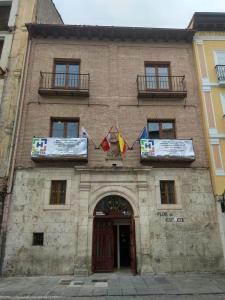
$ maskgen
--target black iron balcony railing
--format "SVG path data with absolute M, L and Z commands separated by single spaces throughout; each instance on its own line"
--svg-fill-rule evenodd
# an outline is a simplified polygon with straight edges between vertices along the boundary
M 225 65 L 216 65 L 215 68 L 216 68 L 217 76 L 219 81 L 225 81 Z
M 61 73 L 57 73 L 41 72 L 40 75 L 40 80 L 39 93 L 43 95 L 52 94 L 79 96 L 89 96 L 89 91 L 90 75 L 88 74 L 83 74 Z
M 0 22 L 0 31 L 8 31 L 8 28 L 9 30 L 8 24 L 1 24 Z M 1 8 L 0 7 L 0 9 L 1 9 Z
M 185 76 L 142 76 L 138 75 L 137 77 L 137 81 L 138 97 L 169 97 L 184 98 L 187 94 L 185 79 Z

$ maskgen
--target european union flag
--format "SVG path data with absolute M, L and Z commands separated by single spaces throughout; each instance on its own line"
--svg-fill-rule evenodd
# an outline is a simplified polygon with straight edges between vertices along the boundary
M 148 139 L 148 132 L 146 127 L 145 126 L 139 136 L 139 140 L 144 139 Z

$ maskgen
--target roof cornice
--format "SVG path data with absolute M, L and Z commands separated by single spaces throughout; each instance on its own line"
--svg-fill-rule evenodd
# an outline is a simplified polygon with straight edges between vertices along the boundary
M 225 13 L 211 12 L 195 12 L 188 26 L 189 29 L 193 29 L 197 31 L 215 31 L 213 32 L 220 31 L 225 31 Z
M 30 37 L 35 38 L 41 37 L 46 38 L 56 38 L 63 37 L 61 38 L 90 39 L 97 39 L 101 40 L 106 39 L 110 40 L 131 41 L 162 41 L 166 42 L 173 41 L 177 42 L 179 41 L 192 42 L 195 31 L 191 29 L 182 29 L 160 28 L 129 27 L 98 26 L 80 25 L 46 24 L 33 24 L 29 23 L 31 24 L 26 24 Z

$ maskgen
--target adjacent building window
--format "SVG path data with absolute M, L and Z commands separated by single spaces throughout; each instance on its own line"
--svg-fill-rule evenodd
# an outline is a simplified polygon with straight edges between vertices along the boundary
M 78 138 L 79 134 L 79 122 L 78 120 L 70 119 L 61 119 L 56 118 L 52 119 L 51 120 L 51 137 L 64 138 Z
M 149 139 L 175 139 L 175 125 L 174 121 L 160 120 L 162 121 L 156 120 L 157 121 L 152 120 L 154 121 L 148 121 L 148 131 Z
M 225 51 L 216 51 L 216 55 L 217 65 L 225 65 Z
M 223 117 L 225 117 L 225 93 L 224 93 L 222 94 L 221 95 L 221 102 L 223 113 Z
M 224 81 L 225 79 L 225 51 L 216 51 L 216 67 L 218 80 Z
M 79 80 L 80 66 L 80 62 L 55 61 L 55 69 L 54 74 L 55 72 L 54 82 L 54 86 L 58 88 L 72 89 L 80 87 L 79 86 Z
M 33 240 L 32 245 L 35 246 L 43 246 L 44 240 L 44 233 L 36 232 L 34 233 L 33 234 Z
M 175 189 L 175 182 L 173 181 L 168 181 L 162 180 L 164 181 L 160 181 L 160 186 L 161 200 L 161 204 L 176 204 Z
M 11 6 L 9 5 L 0 5 L 0 31 L 3 30 L 7 30 L 8 28 L 9 15 L 10 15 Z M 0 3 L 1 4 L 1 1 Z
M 1 60 L 1 56 L 3 48 L 4 40 L 0 40 L 0 58 Z
M 160 90 L 166 90 L 170 89 L 169 72 L 169 64 L 158 64 L 146 63 L 145 66 L 146 81 L 146 85 L 147 89 Z
M 66 196 L 66 180 L 54 180 L 52 181 L 51 182 L 51 188 L 50 201 L 50 205 L 63 205 L 65 204 Z

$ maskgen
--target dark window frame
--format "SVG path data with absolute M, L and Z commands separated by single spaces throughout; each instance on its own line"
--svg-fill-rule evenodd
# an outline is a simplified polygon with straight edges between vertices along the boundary
M 54 59 L 53 70 L 53 75 L 54 73 L 53 80 L 53 86 L 58 89 L 58 88 L 65 89 L 75 89 L 79 88 L 80 82 L 79 76 L 81 72 L 80 73 L 81 67 L 81 60 L 79 59 L 68 59 L 62 58 L 64 59 L 56 58 Z M 69 85 L 69 66 L 71 65 L 78 65 L 79 67 L 78 80 L 76 85 L 72 86 Z M 64 65 L 66 66 L 66 70 L 65 75 L 66 73 L 65 80 L 65 85 L 56 85 L 55 83 L 57 74 L 59 74 L 56 71 L 56 66 L 58 65 Z
M 0 15 L 1 20 L 0 25 L 0 31 L 7 31 L 8 29 L 8 25 L 11 11 L 12 5 L 12 4 L 8 3 L 10 4 L 1 5 L 0 4 L 0 8 L 2 12 Z M 1 1 L 0 3 L 1 4 Z
M 49 205 L 65 205 L 66 203 L 66 196 L 67 184 L 67 180 L 52 180 L 51 183 L 50 196 Z M 56 191 L 57 189 L 57 195 L 55 195 Z M 57 199 L 57 201 L 54 200 Z M 61 187 L 61 191 L 60 189 Z
M 146 80 L 146 90 L 162 91 L 167 91 L 171 90 L 172 86 L 171 79 L 171 65 L 169 61 L 145 61 L 144 64 Z M 156 88 L 149 88 L 148 86 L 147 79 L 147 75 L 148 77 L 146 70 L 147 67 L 150 67 L 155 68 L 156 72 L 155 77 L 156 75 Z M 162 88 L 160 86 L 160 82 L 159 77 L 160 77 L 158 69 L 161 67 L 163 67 L 168 69 L 168 89 Z
M 33 235 L 32 246 L 43 246 L 44 244 L 44 233 L 42 232 L 33 232 Z
M 0 60 L 2 55 L 4 44 L 4 39 L 0 39 Z
M 175 185 L 175 181 L 173 180 L 160 180 L 160 192 L 161 204 L 167 204 L 165 205 L 177 204 L 176 193 Z M 169 185 L 171 185 L 172 183 L 172 194 L 170 191 Z M 171 200 L 172 198 L 172 202 Z
M 159 133 L 160 137 L 157 139 L 176 139 L 176 123 L 174 119 L 148 119 L 147 122 L 147 127 L 149 139 L 151 139 L 150 137 L 150 133 L 148 128 L 148 124 L 151 123 L 159 123 Z M 172 138 L 163 138 L 163 133 L 162 135 L 163 130 L 162 127 L 162 123 L 172 123 L 173 125 L 173 133 L 174 137 Z
M 51 117 L 50 120 L 50 137 L 54 137 L 52 136 L 53 130 L 53 122 L 59 122 L 59 121 L 65 124 L 70 123 L 68 122 L 73 122 L 78 124 L 77 129 L 78 127 L 77 133 L 77 137 L 74 138 L 79 138 L 80 123 L 80 119 L 78 118 L 59 117 Z M 68 125 L 64 126 L 64 134 L 63 138 L 67 138 L 67 126 Z

